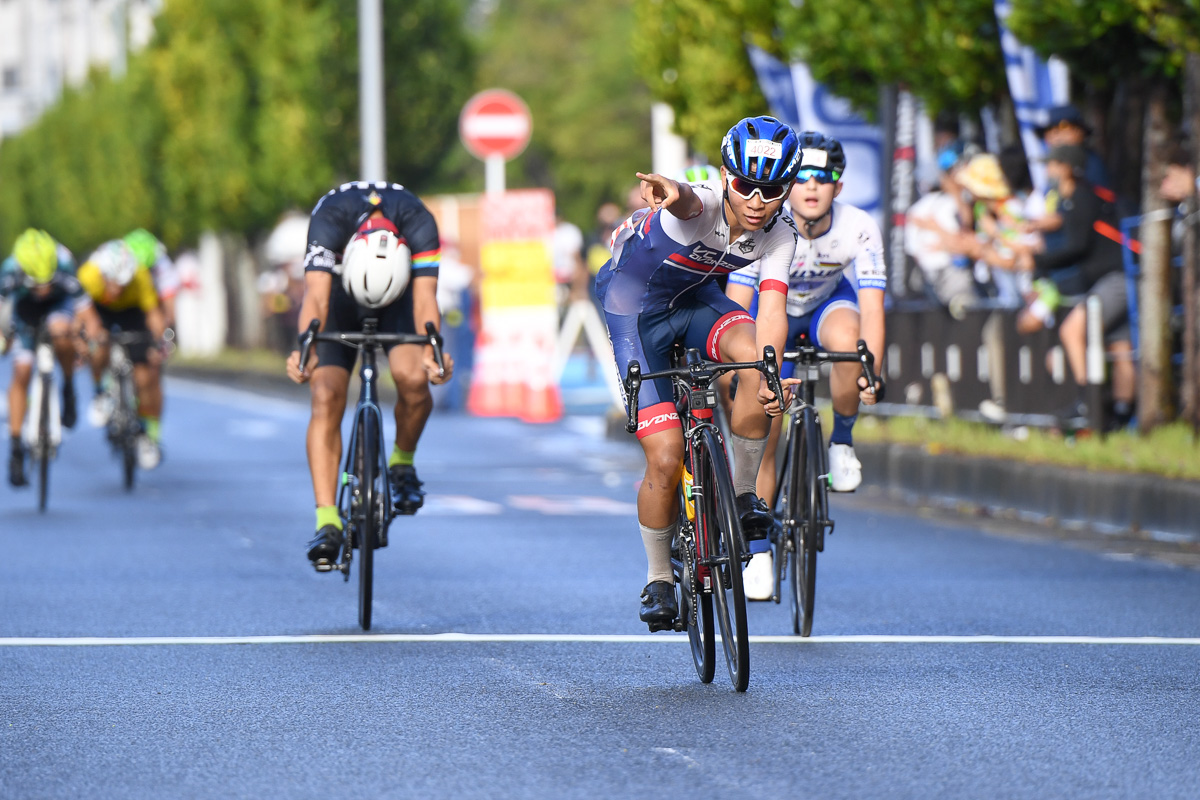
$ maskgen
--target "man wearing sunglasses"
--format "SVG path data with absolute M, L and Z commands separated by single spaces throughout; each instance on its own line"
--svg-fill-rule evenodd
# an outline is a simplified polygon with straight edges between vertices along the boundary
M 789 272 L 787 344 L 791 345 L 802 333 L 823 350 L 853 352 L 860 337 L 876 357 L 878 371 L 885 345 L 884 298 L 887 277 L 881 232 L 873 218 L 861 209 L 835 201 L 842 188 L 841 178 L 846 166 L 843 148 L 837 140 L 809 130 L 798 135 L 802 150 L 800 168 L 790 195 L 791 213 L 801 234 Z M 860 402 L 871 406 L 883 397 L 882 384 L 867 388 L 858 363 L 833 363 L 830 381 L 835 421 L 830 436 L 829 462 L 831 489 L 841 492 L 852 492 L 861 484 L 861 465 L 854 453 L 852 435 Z M 768 541 L 752 541 L 749 548 L 753 556 L 744 573 L 746 597 L 757 600 L 770 599 L 774 586 L 773 561 Z M 772 498 L 775 488 L 774 454 L 779 438 L 782 418 L 774 419 L 757 479 L 757 495 Z M 745 308 L 751 307 L 760 278 L 760 266 L 755 264 L 730 276 L 726 294 Z M 800 382 L 791 377 L 794 365 L 785 362 L 780 370 L 786 387 Z
M 673 343 L 698 348 L 714 361 L 756 361 L 768 343 L 780 351 L 787 329 L 786 304 L 788 272 L 799 236 L 791 219 L 780 212 L 799 165 L 799 144 L 794 130 L 770 116 L 743 119 L 728 132 L 722 143 L 721 183 L 681 183 L 657 174 L 637 174 L 649 208 L 637 211 L 612 234 L 612 258 L 597 275 L 596 294 L 603 307 L 619 373 L 623 380 L 630 362 L 637 359 L 645 373 L 667 368 Z M 649 564 L 639 617 L 654 630 L 665 628 L 679 613 L 670 560 L 670 546 L 678 525 L 677 486 L 682 470 L 684 439 L 669 380 L 643 383 L 639 396 L 637 436 L 646 456 L 645 477 L 638 491 L 638 519 Z M 765 538 L 771 522 L 770 512 L 754 492 L 755 480 L 770 425 L 764 407 L 777 414 L 779 404 L 758 372 L 748 370 L 741 379 L 745 388 L 732 405 L 730 438 L 738 509 L 748 538 Z M 716 279 L 759 261 L 761 299 L 756 320 L 724 294 Z

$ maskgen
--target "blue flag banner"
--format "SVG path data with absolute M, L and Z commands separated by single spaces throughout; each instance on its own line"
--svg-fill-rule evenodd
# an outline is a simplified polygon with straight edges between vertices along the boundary
M 847 167 L 839 200 L 856 206 L 881 219 L 883 213 L 882 160 L 883 135 L 879 128 L 868 123 L 854 112 L 848 101 L 833 94 L 814 80 L 807 66 L 799 61 L 788 66 L 757 47 L 748 46 L 749 56 L 772 114 L 798 131 L 815 130 L 839 139 L 846 153 Z
M 1050 108 L 1069 103 L 1069 78 L 1065 65 L 1057 59 L 1043 61 L 1033 49 L 1020 43 L 1005 24 L 1011 12 L 1010 0 L 995 0 L 995 12 L 998 24 L 1008 83 L 1033 183 L 1037 191 L 1044 191 L 1046 182 L 1044 166 L 1039 160 L 1045 150 L 1035 128 L 1047 122 Z

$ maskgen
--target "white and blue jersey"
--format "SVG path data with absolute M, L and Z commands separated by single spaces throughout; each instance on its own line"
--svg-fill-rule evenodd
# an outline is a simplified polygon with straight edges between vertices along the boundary
M 811 313 L 835 292 L 842 280 L 848 278 L 853 289 L 868 288 L 886 290 L 887 276 L 882 237 L 877 223 L 869 214 L 853 206 L 834 201 L 831 210 L 832 224 L 827 232 L 811 240 L 801 237 L 789 269 L 787 310 L 790 317 L 800 317 Z M 756 287 L 760 282 L 761 265 L 753 264 L 730 276 L 729 282 Z

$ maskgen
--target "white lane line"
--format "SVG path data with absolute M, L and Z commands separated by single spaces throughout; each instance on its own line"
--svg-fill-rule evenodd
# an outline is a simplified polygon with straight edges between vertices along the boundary
M 685 635 L 641 634 L 626 635 L 584 634 L 495 634 L 440 633 L 436 634 L 331 634 L 259 636 L 200 637 L 0 637 L 0 647 L 109 647 L 113 646 L 248 645 L 354 643 L 576 643 L 629 644 L 655 643 L 678 644 L 689 642 Z M 955 635 L 834 635 L 809 637 L 750 635 L 751 644 L 974 644 L 1200 646 L 1200 638 L 1170 637 L 1027 636 Z

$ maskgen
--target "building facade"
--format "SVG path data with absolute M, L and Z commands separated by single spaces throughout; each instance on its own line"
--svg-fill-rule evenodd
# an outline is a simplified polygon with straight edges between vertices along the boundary
M 16 133 L 29 125 L 58 100 L 65 88 L 81 84 L 93 68 L 123 73 L 127 53 L 145 47 L 153 34 L 153 20 L 164 0 L 0 0 L 0 138 Z

